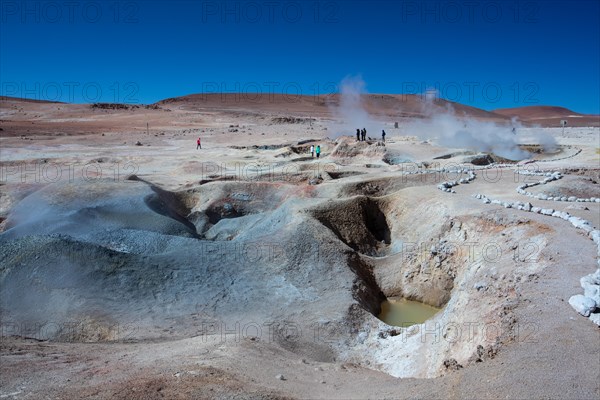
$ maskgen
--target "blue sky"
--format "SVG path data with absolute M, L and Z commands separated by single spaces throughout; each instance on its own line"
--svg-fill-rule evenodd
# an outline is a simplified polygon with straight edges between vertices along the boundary
M 362 75 L 369 93 L 420 93 L 430 88 L 437 89 L 440 96 L 450 100 L 486 109 L 535 105 L 561 105 L 582 113 L 600 113 L 600 1 L 471 1 L 261 1 L 17 1 L 1 0 L 0 6 L 0 94 L 51 100 L 81 102 L 107 101 L 148 103 L 185 94 L 221 91 L 257 92 L 267 95 L 270 91 L 309 95 L 334 92 L 338 83 L 348 75 Z

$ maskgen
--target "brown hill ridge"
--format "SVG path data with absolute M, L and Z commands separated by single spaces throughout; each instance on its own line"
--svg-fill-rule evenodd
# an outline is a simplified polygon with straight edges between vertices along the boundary
M 582 114 L 560 106 L 530 106 L 514 108 L 497 109 L 492 112 L 511 118 L 515 117 L 524 122 L 534 124 L 538 124 L 542 126 L 560 126 L 560 120 L 567 120 L 567 126 L 600 126 L 600 115 Z
M 147 106 L 105 103 L 89 104 L 74 104 L 0 96 L 0 109 L 13 110 L 5 116 L 2 125 L 19 125 L 18 134 L 36 131 L 59 131 L 73 133 L 83 130 L 93 132 L 128 127 L 136 129 L 145 129 L 146 122 L 155 125 L 170 125 L 169 121 L 176 117 L 163 113 L 172 110 L 177 114 L 182 112 L 219 113 L 230 115 L 261 115 L 304 118 L 309 117 L 336 118 L 336 107 L 340 105 L 341 95 L 337 94 L 309 96 L 305 95 L 262 93 L 216 93 L 212 94 L 194 94 L 166 99 Z M 600 126 L 600 116 L 580 114 L 563 107 L 551 106 L 535 106 L 501 109 L 489 111 L 441 99 L 426 101 L 422 95 L 382 94 L 361 94 L 361 102 L 364 109 L 374 117 L 391 121 L 397 121 L 403 118 L 425 118 L 439 112 L 451 112 L 460 117 L 473 118 L 502 124 L 510 122 L 512 118 L 516 118 L 526 126 L 559 127 L 561 120 L 566 119 L 569 126 Z M 145 113 L 143 127 L 138 127 L 139 123 L 133 115 L 138 112 Z M 109 113 L 111 118 L 107 119 L 105 113 Z
M 154 104 L 161 106 L 190 111 L 196 111 L 210 109 L 223 111 L 230 110 L 285 112 L 317 116 L 335 116 L 335 109 L 340 103 L 341 95 L 337 94 L 310 96 L 304 95 L 256 93 L 213 93 L 209 94 L 194 94 L 162 100 Z M 364 108 L 372 115 L 383 117 L 423 118 L 436 112 L 450 110 L 459 116 L 490 120 L 500 122 L 506 122 L 511 121 L 509 117 L 462 104 L 441 99 L 437 99 L 432 102 L 426 102 L 423 96 L 415 95 L 366 94 L 361 96 L 361 102 Z

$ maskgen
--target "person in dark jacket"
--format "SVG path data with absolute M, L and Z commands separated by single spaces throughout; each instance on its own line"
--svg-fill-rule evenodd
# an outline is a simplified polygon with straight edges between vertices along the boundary
M 382 130 L 382 140 L 385 144 L 385 137 L 386 135 L 385 130 Z

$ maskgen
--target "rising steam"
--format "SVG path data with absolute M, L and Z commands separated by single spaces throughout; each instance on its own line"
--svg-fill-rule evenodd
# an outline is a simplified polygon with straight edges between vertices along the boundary
M 425 139 L 435 140 L 439 144 L 446 147 L 463 148 L 481 152 L 492 153 L 504 158 L 512 160 L 521 160 L 527 158 L 530 154 L 519 147 L 518 134 L 521 127 L 520 123 L 514 118 L 510 124 L 502 124 L 465 117 L 457 116 L 452 107 L 451 103 L 446 103 L 446 107 L 439 107 L 434 100 L 438 98 L 438 93 L 434 90 L 427 90 L 423 95 L 424 100 L 422 112 L 426 119 L 410 121 L 406 128 L 407 133 Z M 379 137 L 382 129 L 385 129 L 385 124 L 372 118 L 364 107 L 363 100 L 363 95 L 367 93 L 365 81 L 359 76 L 347 76 L 340 82 L 340 96 L 339 105 L 331 109 L 332 113 L 340 123 L 330 126 L 335 137 L 343 135 L 354 135 L 357 129 L 367 128 L 368 136 Z M 553 150 L 557 145 L 555 139 L 550 135 L 540 132 L 527 139 L 533 139 L 532 144 L 540 144 L 546 150 Z
M 512 160 L 521 160 L 527 158 L 530 154 L 519 147 L 517 132 L 521 127 L 520 123 L 513 119 L 511 124 L 499 124 L 487 121 L 482 121 L 471 118 L 457 116 L 451 108 L 433 110 L 430 106 L 430 102 L 426 101 L 426 105 L 428 118 L 424 120 L 417 120 L 410 123 L 408 127 L 409 132 L 421 138 L 434 140 L 439 144 L 446 147 L 465 148 L 480 152 L 492 153 L 504 158 Z M 533 144 L 541 144 L 545 150 L 553 150 L 556 146 L 556 141 L 552 136 L 540 132 L 535 135 Z
M 366 128 L 368 136 L 375 137 L 379 137 L 382 129 L 385 129 L 385 125 L 381 122 L 374 120 L 366 110 L 363 103 L 363 95 L 367 94 L 365 81 L 358 75 L 354 76 L 350 75 L 344 78 L 340 83 L 339 96 L 340 94 L 339 105 L 330 107 L 332 115 L 340 122 L 330 127 L 336 137 L 343 135 L 349 135 L 354 136 L 357 129 L 361 129 Z

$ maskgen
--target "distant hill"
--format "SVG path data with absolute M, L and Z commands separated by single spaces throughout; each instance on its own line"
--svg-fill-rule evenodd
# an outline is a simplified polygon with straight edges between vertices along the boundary
M 169 109 L 185 111 L 213 111 L 240 114 L 267 114 L 288 116 L 334 118 L 336 109 L 341 99 L 341 94 L 319 95 L 272 94 L 266 93 L 214 93 L 210 94 L 195 94 L 165 99 L 148 106 L 132 105 L 108 104 L 101 103 L 89 105 L 0 96 L 0 107 L 10 104 L 14 106 L 20 104 L 31 111 L 35 111 L 38 105 L 44 109 L 53 104 L 60 104 L 65 112 L 71 111 L 84 116 L 89 109 L 105 108 L 118 109 Z M 566 119 L 569 126 L 600 126 L 600 116 L 581 114 L 563 107 L 553 106 L 533 106 L 499 109 L 489 111 L 441 99 L 426 102 L 422 95 L 382 94 L 365 94 L 360 97 L 362 105 L 371 115 L 393 120 L 397 118 L 425 118 L 435 113 L 450 111 L 458 116 L 500 123 L 510 123 L 511 118 L 516 118 L 525 125 L 537 125 L 545 127 L 559 127 L 561 120 Z
M 560 120 L 567 120 L 567 126 L 600 126 L 600 115 L 589 115 L 578 113 L 566 108 L 557 106 L 525 106 L 527 107 L 497 109 L 492 111 L 496 114 L 500 114 L 510 118 L 517 117 L 520 121 L 534 124 L 538 124 L 542 126 L 560 126 Z
M 193 94 L 185 96 L 166 99 L 154 104 L 187 110 L 213 109 L 224 110 L 230 110 L 286 112 L 316 116 L 333 116 L 332 112 L 340 103 L 341 96 L 337 94 L 310 96 L 305 96 L 279 94 L 225 93 L 213 93 L 209 94 Z M 509 117 L 480 109 L 440 99 L 427 103 L 421 95 L 414 95 L 366 94 L 361 96 L 362 105 L 370 114 L 387 117 L 404 117 L 408 118 L 417 117 L 425 117 L 437 111 L 452 110 L 456 115 L 502 122 L 510 122 Z
M 40 100 L 34 99 L 22 98 L 6 96 L 0 96 L 0 102 L 4 101 L 15 102 L 37 103 L 56 104 L 66 104 L 66 103 L 55 101 Z

